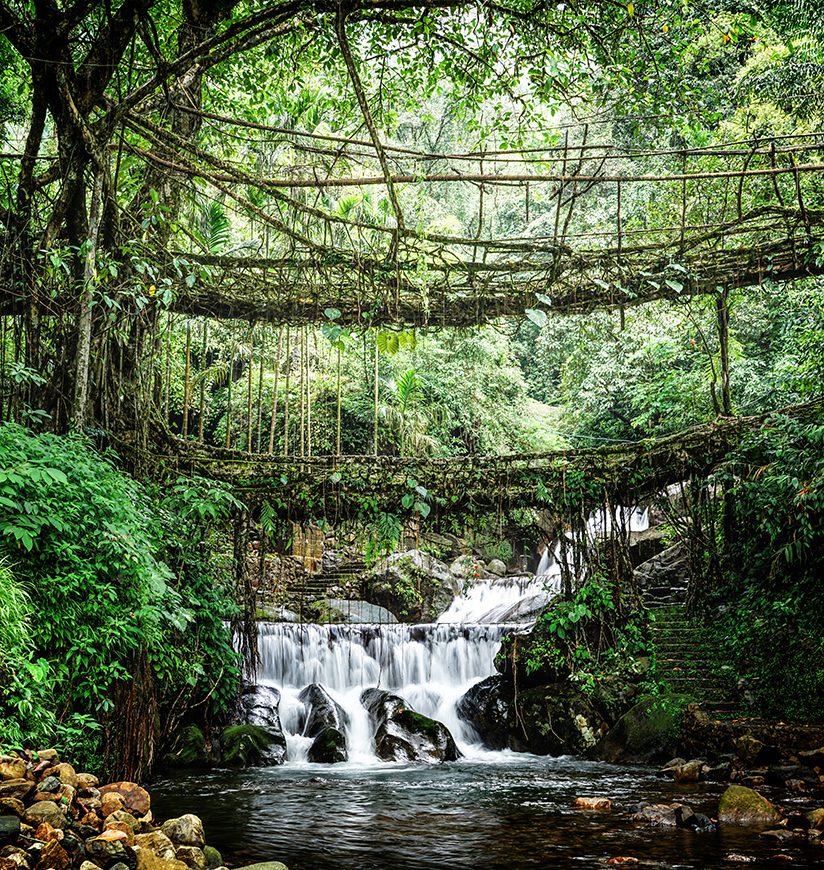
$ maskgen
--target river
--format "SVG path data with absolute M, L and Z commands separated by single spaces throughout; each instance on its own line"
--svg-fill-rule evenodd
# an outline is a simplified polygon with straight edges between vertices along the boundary
M 736 867 L 733 856 L 750 858 L 750 866 L 786 866 L 776 855 L 789 855 L 795 868 L 824 866 L 824 848 L 770 844 L 750 829 L 727 827 L 708 833 L 638 826 L 630 817 L 636 802 L 686 801 L 697 811 L 713 815 L 723 785 L 679 786 L 656 777 L 653 768 L 615 766 L 566 758 L 559 759 L 491 752 L 486 758 L 436 766 L 387 765 L 286 765 L 282 767 L 200 773 L 160 781 L 152 788 L 156 813 L 162 818 L 193 812 L 203 819 L 208 842 L 218 848 L 229 866 L 280 859 L 292 870 L 441 870 L 463 868 L 601 868 L 611 856 L 634 856 L 646 867 L 671 868 Z M 606 796 L 615 802 L 610 813 L 583 812 L 570 806 L 576 796 Z

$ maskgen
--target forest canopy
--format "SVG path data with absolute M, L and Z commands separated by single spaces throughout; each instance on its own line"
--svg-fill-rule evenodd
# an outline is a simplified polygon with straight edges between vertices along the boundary
M 529 387 L 513 404 L 573 398 L 604 375 L 581 369 L 581 357 L 597 362 L 598 350 L 574 348 L 554 311 L 618 310 L 624 367 L 661 355 L 679 362 L 653 408 L 643 395 L 628 399 L 621 424 L 567 426 L 591 436 L 636 437 L 732 410 L 727 381 L 740 377 L 741 411 L 762 411 L 804 391 L 773 370 L 785 336 L 752 323 L 749 285 L 816 274 L 821 267 L 819 152 L 821 38 L 815 4 L 593 3 L 548 5 L 527 3 L 164 3 L 0 4 L 2 159 L 2 289 L 10 356 L 3 366 L 4 398 L 16 419 L 40 418 L 59 431 L 69 424 L 137 427 L 161 413 L 178 431 L 225 444 L 264 446 L 299 442 L 297 411 L 266 437 L 284 355 L 301 358 L 300 377 L 280 386 L 281 408 L 300 380 L 300 409 L 314 399 L 304 381 L 315 375 L 318 452 L 423 448 L 412 419 L 365 440 L 360 426 L 341 433 L 336 418 L 388 419 L 401 382 L 416 395 L 415 412 L 443 421 L 430 452 L 518 450 L 530 431 L 456 439 L 479 426 L 451 424 L 468 402 L 445 403 L 402 328 L 451 324 L 468 328 L 493 321 L 504 342 L 481 330 L 453 348 L 496 347 L 489 360 L 521 361 Z M 646 347 L 643 313 L 624 331 L 624 309 L 655 298 L 668 298 L 665 342 Z M 805 321 L 821 325 L 815 281 L 789 296 L 777 289 L 772 300 L 792 313 L 779 326 Z M 615 314 L 589 320 L 586 331 L 613 361 Z M 714 322 L 719 295 L 732 311 L 733 355 L 725 360 Z M 817 364 L 814 344 L 790 350 L 814 378 Z M 545 358 L 551 343 L 554 374 L 531 375 L 530 358 Z M 242 384 L 245 370 L 256 367 L 252 413 Z M 436 348 L 445 340 L 436 336 L 413 343 Z

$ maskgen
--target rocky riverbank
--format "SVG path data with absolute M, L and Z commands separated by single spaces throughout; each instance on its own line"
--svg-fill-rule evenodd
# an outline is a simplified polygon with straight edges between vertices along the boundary
M 773 803 L 752 788 L 735 784 L 727 787 L 721 795 L 713 818 L 694 810 L 689 802 L 654 803 L 641 802 L 634 808 L 631 818 L 634 824 L 662 831 L 684 829 L 704 834 L 716 831 L 719 826 L 731 826 L 748 829 L 754 838 L 762 838 L 774 845 L 804 845 L 824 847 L 824 808 L 818 806 L 806 809 L 793 805 L 785 808 Z M 697 781 L 700 775 L 708 772 L 708 767 L 699 760 L 686 762 L 682 759 L 676 759 L 662 770 L 662 776 L 674 776 L 678 782 L 688 783 Z M 613 811 L 613 801 L 605 796 L 581 796 L 573 801 L 573 808 L 586 812 L 609 813 Z M 636 865 L 643 862 L 633 856 L 625 855 L 606 860 L 607 865 Z M 754 863 L 758 860 L 752 855 L 728 854 L 724 859 L 730 863 Z M 778 853 L 771 856 L 773 860 L 792 863 L 794 859 L 789 855 Z
M 54 748 L 35 751 L 19 751 L 0 756 L 0 870 L 204 870 L 226 870 L 219 852 L 207 844 L 203 825 L 198 815 L 186 814 L 160 822 L 152 812 L 150 793 L 138 784 L 130 782 L 100 783 L 95 775 L 78 771 L 69 763 L 62 761 Z M 280 861 L 247 866 L 244 870 L 288 870 Z

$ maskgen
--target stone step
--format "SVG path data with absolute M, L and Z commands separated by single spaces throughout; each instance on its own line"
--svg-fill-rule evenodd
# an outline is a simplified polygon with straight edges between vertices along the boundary
M 672 657 L 663 657 L 659 655 L 657 661 L 659 668 L 668 670 L 681 669 L 687 669 L 704 673 L 714 671 L 713 663 L 710 660 L 698 658 L 689 658 L 680 656 Z

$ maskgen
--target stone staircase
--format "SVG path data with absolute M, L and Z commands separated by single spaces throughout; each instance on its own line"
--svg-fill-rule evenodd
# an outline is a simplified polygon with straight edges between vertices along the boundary
M 686 696 L 691 703 L 699 703 L 711 717 L 732 718 L 738 713 L 737 692 L 731 675 L 719 670 L 701 626 L 687 616 L 685 605 L 681 602 L 657 607 L 651 604 L 653 615 L 652 635 L 657 657 L 658 676 L 676 693 Z
M 317 574 L 307 575 L 298 582 L 291 585 L 289 589 L 289 594 L 299 612 L 303 611 L 311 602 L 321 599 L 332 597 L 331 592 L 338 587 L 344 587 L 352 590 L 360 588 L 361 577 L 366 568 L 365 563 L 352 561 L 340 566 L 336 566 Z

